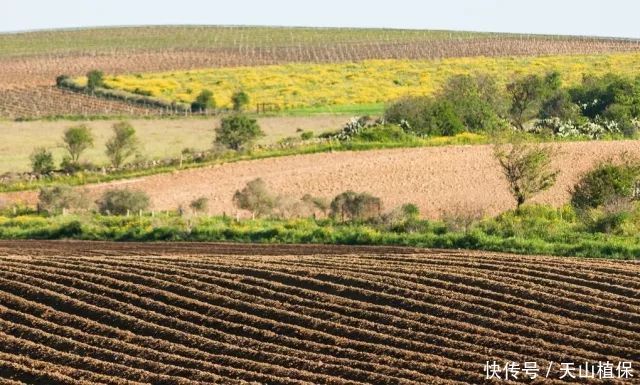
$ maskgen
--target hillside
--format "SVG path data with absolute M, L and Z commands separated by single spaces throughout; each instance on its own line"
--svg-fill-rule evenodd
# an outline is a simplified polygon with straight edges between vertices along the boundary
M 115 75 L 152 72 L 294 63 L 338 63 L 377 59 L 400 59 L 423 60 L 453 57 L 502 56 L 525 56 L 635 52 L 639 50 L 640 42 L 636 40 L 580 37 L 521 35 L 434 31 L 367 29 L 231 27 L 141 27 L 137 28 L 108 28 L 50 31 L 9 34 L 0 34 L 0 90 L 12 90 L 0 93 L 0 116 L 12 118 L 66 115 L 145 114 L 121 102 L 97 103 L 85 102 L 80 95 L 77 102 L 60 103 L 60 93 L 45 90 L 54 86 L 56 77 L 60 75 L 81 76 L 94 69 L 100 69 L 108 74 Z
M 493 148 L 488 145 L 473 145 L 344 152 L 310 154 L 230 163 L 208 167 L 155 175 L 142 178 L 85 186 L 78 189 L 87 189 L 94 200 L 109 188 L 128 188 L 145 191 L 151 198 L 152 208 L 156 210 L 175 210 L 181 205 L 185 207 L 193 200 L 203 196 L 209 198 L 208 213 L 219 215 L 223 214 L 234 215 L 239 210 L 233 205 L 232 198 L 235 191 L 243 188 L 248 181 L 261 177 L 274 193 L 299 199 L 306 194 L 329 198 L 347 190 L 365 191 L 381 198 L 386 211 L 407 203 L 415 203 L 426 218 L 438 218 L 444 213 L 466 213 L 478 211 L 487 215 L 495 215 L 515 207 L 515 202 L 509 192 L 508 186 L 493 155 Z M 616 141 L 571 142 L 558 144 L 559 155 L 554 164 L 560 171 L 557 183 L 550 189 L 533 198 L 533 202 L 561 206 L 569 201 L 569 192 L 580 176 L 598 162 L 623 152 L 640 156 L 640 142 L 631 141 Z M 26 202 L 32 205 L 37 203 L 37 192 L 0 193 L 0 198 L 8 202 Z
M 545 383 L 561 383 L 560 362 L 611 362 L 615 367 L 621 362 L 639 363 L 640 303 L 635 295 L 640 288 L 638 263 L 503 255 L 483 253 L 337 247 L 253 247 L 209 244 L 187 245 L 129 245 L 1 242 L 0 247 L 0 369 L 4 383 L 109 384 L 342 384 L 469 384 L 486 382 L 485 362 L 535 362 Z M 636 383 L 632 380 L 612 380 L 607 383 Z M 530 382 L 521 372 L 520 381 Z

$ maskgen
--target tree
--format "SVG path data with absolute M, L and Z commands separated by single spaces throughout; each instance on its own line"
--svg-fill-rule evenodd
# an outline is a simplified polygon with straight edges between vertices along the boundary
M 79 157 L 84 151 L 93 146 L 93 137 L 89 128 L 85 125 L 81 125 L 77 126 L 71 127 L 64 132 L 63 139 L 63 145 L 69 154 L 70 158 L 72 164 L 77 165 L 79 161 Z
M 147 209 L 150 203 L 150 200 L 147 194 L 141 191 L 135 191 L 124 189 L 112 189 L 104 192 L 101 198 L 96 202 L 100 213 L 107 215 L 126 215 L 131 212 L 134 213 Z
M 94 91 L 96 88 L 100 88 L 104 87 L 104 74 L 102 71 L 98 70 L 91 70 L 87 75 L 87 87 L 90 91 Z
M 518 208 L 534 195 L 549 188 L 554 185 L 559 171 L 551 169 L 554 151 L 551 147 L 534 144 L 525 144 L 520 142 L 516 142 L 508 146 L 497 145 L 495 149 L 495 155 L 509 184 L 510 191 L 516 200 Z
M 252 144 L 257 139 L 265 135 L 260 128 L 256 120 L 247 117 L 243 115 L 233 115 L 222 119 L 220 126 L 216 130 L 216 136 L 215 143 L 220 144 L 236 151 Z
M 211 109 L 216 109 L 216 103 L 211 90 L 203 89 L 198 95 L 195 100 L 191 105 L 192 112 L 205 112 Z
M 543 77 L 536 75 L 529 75 L 515 80 L 507 85 L 507 92 L 511 100 L 511 105 L 509 112 L 513 125 L 520 130 L 524 130 L 524 125 L 539 114 L 540 107 L 544 100 L 550 97 L 560 89 L 561 83 L 560 75 L 556 72 L 552 72 Z
M 241 190 L 236 191 L 233 197 L 233 203 L 237 208 L 250 211 L 254 217 L 259 217 L 270 214 L 274 208 L 276 203 L 276 198 L 269 191 L 265 183 L 260 177 L 247 183 L 247 185 Z
M 131 124 L 123 121 L 114 124 L 113 127 L 114 135 L 106 144 L 106 154 L 110 160 L 113 167 L 117 168 L 121 167 L 125 160 L 131 156 L 136 152 L 138 145 L 138 141 L 135 130 Z
M 242 110 L 249 102 L 249 98 L 248 94 L 243 91 L 238 91 L 233 94 L 231 99 L 233 104 L 233 109 L 238 112 Z
M 50 174 L 54 169 L 54 164 L 53 155 L 50 151 L 43 147 L 34 150 L 30 157 L 33 172 L 37 174 L 43 175 Z

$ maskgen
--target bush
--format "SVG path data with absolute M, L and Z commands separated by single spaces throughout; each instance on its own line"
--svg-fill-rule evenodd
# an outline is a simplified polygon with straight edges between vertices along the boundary
M 106 154 L 109 158 L 113 167 L 117 168 L 121 167 L 125 160 L 131 156 L 134 155 L 137 149 L 138 143 L 135 130 L 131 124 L 123 121 L 114 124 L 113 127 L 114 135 L 106 144 Z
M 64 87 L 66 83 L 70 80 L 70 77 L 67 75 L 61 75 L 56 77 L 56 85 L 59 87 Z
M 208 209 L 209 200 L 205 197 L 201 197 L 194 200 L 190 203 L 190 207 L 193 211 L 197 213 L 204 212 Z
M 37 174 L 43 175 L 50 174 L 54 169 L 54 165 L 53 154 L 45 148 L 37 148 L 30 156 L 32 171 Z
M 443 89 L 431 97 L 410 97 L 402 99 L 388 106 L 385 111 L 385 119 L 391 123 L 402 124 L 407 131 L 420 135 L 439 135 L 452 136 L 464 131 L 479 132 L 490 132 L 499 130 L 505 127 L 504 119 L 505 107 L 504 93 L 499 90 L 495 78 L 482 75 L 462 75 L 452 77 L 444 84 Z
M 216 105 L 215 100 L 213 96 L 213 92 L 204 88 L 196 98 L 194 102 L 192 102 L 191 106 L 192 112 L 205 112 L 211 109 L 215 109 Z
M 238 112 L 242 111 L 245 106 L 249 103 L 249 98 L 248 94 L 243 91 L 238 91 L 233 94 L 231 99 L 233 104 L 233 109 Z
M 72 188 L 68 186 L 54 186 L 40 188 L 38 206 L 38 211 L 44 212 L 50 215 L 58 215 L 67 210 L 83 209 L 87 207 L 86 200 L 83 195 Z
M 312 131 L 305 131 L 307 132 L 303 132 L 300 136 L 302 140 L 309 140 L 313 138 L 314 136 L 314 132 Z
M 240 209 L 250 211 L 254 217 L 260 217 L 271 214 L 276 204 L 276 199 L 268 190 L 265 183 L 262 179 L 258 178 L 247 183 L 247 185 L 241 190 L 236 191 L 233 197 L 233 202 L 236 207 Z
M 340 194 L 334 198 L 330 205 L 330 214 L 332 218 L 345 222 L 347 220 L 351 221 L 358 220 L 367 220 L 380 217 L 382 208 L 380 198 L 378 198 L 366 193 L 357 193 L 349 190 Z
M 96 70 L 91 70 L 87 75 L 87 89 L 91 91 L 93 91 L 98 88 L 103 88 L 104 86 L 104 74 L 102 71 Z
M 147 194 L 141 191 L 133 191 L 125 189 L 112 189 L 104 192 L 101 198 L 97 202 L 99 212 L 105 215 L 127 215 L 130 213 L 136 213 L 145 210 L 149 207 L 150 200 Z
M 640 178 L 640 161 L 623 157 L 622 162 L 616 162 L 611 159 L 601 163 L 581 177 L 581 178 L 571 191 L 571 204 L 577 209 L 583 210 L 600 207 L 619 198 L 632 198 L 636 184 Z
M 236 151 L 251 145 L 257 139 L 264 136 L 263 132 L 260 128 L 256 120 L 242 115 L 232 115 L 222 119 L 220 126 L 216 130 L 216 136 L 215 143 L 219 144 Z

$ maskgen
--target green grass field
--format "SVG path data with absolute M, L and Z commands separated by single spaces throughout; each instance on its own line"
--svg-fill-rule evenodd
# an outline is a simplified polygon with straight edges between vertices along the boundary
M 34 148 L 43 146 L 52 149 L 57 161 L 61 160 L 64 152 L 60 146 L 63 132 L 68 127 L 80 124 L 86 124 L 91 127 L 95 138 L 95 146 L 87 151 L 83 158 L 97 164 L 107 163 L 107 158 L 104 153 L 105 143 L 112 134 L 113 120 L 83 121 L 60 121 L 40 121 L 24 122 L 0 121 L 0 174 L 12 171 L 29 171 L 30 167 L 29 157 Z M 193 118 L 189 119 L 131 120 L 143 145 L 140 154 L 150 159 L 166 158 L 179 156 L 183 149 L 190 148 L 197 150 L 211 149 L 214 138 L 214 130 L 218 123 L 218 119 Z M 329 130 L 336 130 L 349 120 L 349 116 L 319 116 L 312 118 L 282 117 L 271 117 L 259 118 L 259 122 L 266 135 L 259 143 L 272 144 L 285 137 L 301 135 L 297 130 L 312 131 L 317 134 Z

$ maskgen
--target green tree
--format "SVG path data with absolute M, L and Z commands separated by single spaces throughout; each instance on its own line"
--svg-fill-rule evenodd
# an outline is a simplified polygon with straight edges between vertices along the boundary
M 64 132 L 63 139 L 63 145 L 68 153 L 72 164 L 77 165 L 79 161 L 79 158 L 83 152 L 89 148 L 93 147 L 93 136 L 90 129 L 85 125 L 81 125 L 77 126 L 71 127 Z
M 244 107 L 248 104 L 250 100 L 248 94 L 243 91 L 238 91 L 233 94 L 231 99 L 233 104 L 233 109 L 238 112 L 243 110 Z
M 126 159 L 133 155 L 137 151 L 138 145 L 138 141 L 134 127 L 130 123 L 122 121 L 114 124 L 113 127 L 114 135 L 106 144 L 106 154 L 110 160 L 113 167 L 117 168 L 121 167 Z
M 104 74 L 102 71 L 98 70 L 91 70 L 87 75 L 87 87 L 90 91 L 94 91 L 96 88 L 100 88 L 104 87 Z
M 240 209 L 250 211 L 254 217 L 260 217 L 271 214 L 276 204 L 276 197 L 274 197 L 268 189 L 265 182 L 260 177 L 247 183 L 247 185 L 241 190 L 236 191 L 233 197 L 233 202 L 236 207 Z
M 256 120 L 242 115 L 232 115 L 222 119 L 220 126 L 216 130 L 216 136 L 215 143 L 234 150 L 239 150 L 247 146 L 249 146 L 257 139 L 264 136 L 263 132 L 260 128 Z
M 204 89 L 198 95 L 195 100 L 191 105 L 192 112 L 205 112 L 211 109 L 212 110 L 216 108 L 216 103 L 212 91 Z
M 51 173 L 54 169 L 54 164 L 53 155 L 50 151 L 43 147 L 34 150 L 30 157 L 32 169 L 34 173 L 38 174 L 43 175 Z
M 517 141 L 510 145 L 497 145 L 494 154 L 500 165 L 504 175 L 509 183 L 510 191 L 516 201 L 518 208 L 534 195 L 551 187 L 555 184 L 559 170 L 552 170 L 552 163 L 554 154 L 554 150 L 550 147 L 537 144 L 527 144 Z
M 539 115 L 540 108 L 542 103 L 560 89 L 561 83 L 560 75 L 556 72 L 552 72 L 543 77 L 536 75 L 530 75 L 519 78 L 508 84 L 506 88 L 511 102 L 509 113 L 513 125 L 520 130 L 524 130 L 524 127 L 527 122 Z

